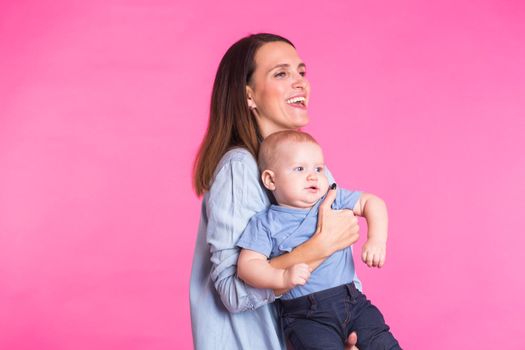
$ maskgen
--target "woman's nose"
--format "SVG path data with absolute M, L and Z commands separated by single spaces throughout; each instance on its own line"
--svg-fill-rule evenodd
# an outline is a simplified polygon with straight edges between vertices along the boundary
M 308 82 L 305 77 L 298 73 L 295 73 L 293 84 L 293 87 L 296 88 L 305 89 Z

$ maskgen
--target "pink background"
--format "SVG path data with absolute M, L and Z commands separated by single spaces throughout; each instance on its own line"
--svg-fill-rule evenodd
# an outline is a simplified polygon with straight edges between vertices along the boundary
M 293 40 L 308 67 L 313 90 L 309 131 L 323 144 L 329 165 L 341 185 L 371 191 L 387 199 L 391 218 L 388 262 L 383 270 L 370 270 L 360 263 L 358 269 L 368 296 L 378 304 L 405 349 L 524 349 L 525 282 L 523 269 L 525 174 L 525 6 L 523 1 L 332 1 L 321 7 L 301 1 L 229 1 L 201 3 L 193 1 L 22 1 L 1 2 L 0 9 L 0 349 L 190 349 L 192 345 L 188 298 L 189 279 L 200 205 L 190 186 L 191 163 L 206 126 L 212 80 L 220 58 L 230 44 L 246 34 L 264 31 L 279 33 Z

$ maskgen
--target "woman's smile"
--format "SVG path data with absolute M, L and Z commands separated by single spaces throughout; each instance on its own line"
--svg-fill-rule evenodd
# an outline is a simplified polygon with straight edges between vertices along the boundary
M 298 96 L 294 96 L 286 100 L 286 103 L 292 107 L 297 108 L 304 109 L 306 110 L 307 109 L 306 96 L 304 95 L 296 95 Z

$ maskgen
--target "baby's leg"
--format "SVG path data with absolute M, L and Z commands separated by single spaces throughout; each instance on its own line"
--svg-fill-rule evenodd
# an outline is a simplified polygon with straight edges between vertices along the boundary
M 360 292 L 351 285 L 350 287 L 351 301 L 353 305 L 352 310 L 352 318 L 349 325 L 351 331 L 356 331 L 358 340 L 357 347 L 361 350 L 394 350 L 401 349 L 397 341 L 392 334 L 381 313 L 378 308 L 373 305 L 369 300 L 367 300 L 365 295 Z
M 334 328 L 309 319 L 297 319 L 283 318 L 283 323 L 285 335 L 287 339 L 291 344 L 293 350 L 343 350 L 344 346 L 339 333 Z
M 350 305 L 348 293 L 345 286 L 340 286 L 290 300 L 281 300 L 277 302 L 278 307 L 284 331 L 286 337 L 293 346 L 293 350 L 312 349 L 326 349 L 343 350 L 345 342 L 347 338 L 346 328 L 350 319 Z

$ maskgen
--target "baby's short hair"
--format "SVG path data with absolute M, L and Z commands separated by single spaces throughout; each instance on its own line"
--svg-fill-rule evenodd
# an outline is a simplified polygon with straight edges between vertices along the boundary
M 280 131 L 273 133 L 264 139 L 260 146 L 258 156 L 258 164 L 261 171 L 268 169 L 274 163 L 278 156 L 277 147 L 285 141 L 301 143 L 299 142 L 319 144 L 309 133 L 295 130 L 286 130 L 284 131 Z

